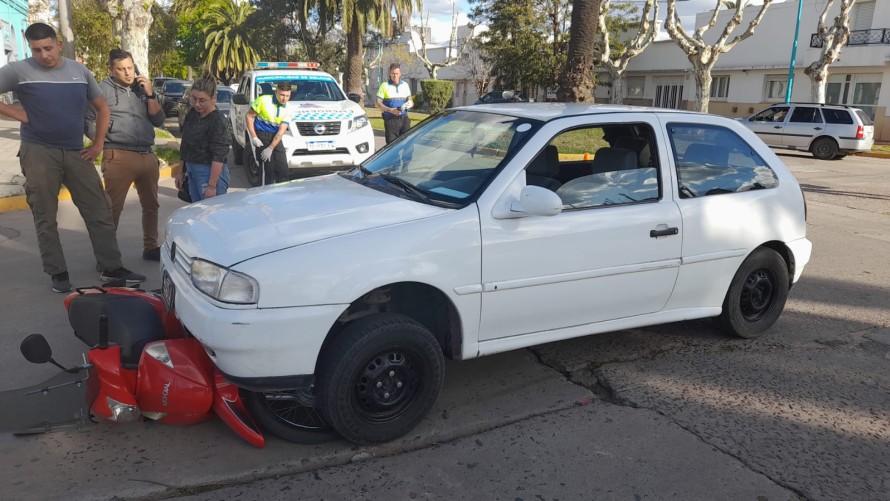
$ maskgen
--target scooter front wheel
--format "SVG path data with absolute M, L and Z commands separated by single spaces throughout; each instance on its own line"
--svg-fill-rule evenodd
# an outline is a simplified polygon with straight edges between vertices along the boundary
M 303 444 L 315 444 L 327 442 L 337 439 L 340 435 L 328 425 L 317 409 L 303 405 L 300 400 L 299 395 L 300 390 L 281 391 L 262 393 L 241 390 L 248 411 L 258 424 L 271 433 L 287 441 Z

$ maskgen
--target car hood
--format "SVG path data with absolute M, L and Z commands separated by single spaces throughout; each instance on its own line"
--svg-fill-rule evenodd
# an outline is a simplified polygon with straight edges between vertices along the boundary
M 338 236 L 435 216 L 451 210 L 415 202 L 372 189 L 336 174 L 304 179 L 267 187 L 247 190 L 209 199 L 183 207 L 174 212 L 167 225 L 167 239 L 176 243 L 177 247 L 190 256 L 202 258 L 223 266 L 230 266 L 254 257 L 283 249 Z
M 324 121 L 345 120 L 352 119 L 353 117 L 365 114 L 364 109 L 352 101 L 346 100 L 344 101 L 292 101 L 288 103 L 287 108 L 289 112 L 293 113 L 293 122 L 313 122 Z

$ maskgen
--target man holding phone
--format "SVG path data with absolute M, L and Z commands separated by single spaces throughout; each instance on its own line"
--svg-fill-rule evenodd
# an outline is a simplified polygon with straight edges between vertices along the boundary
M 152 151 L 155 137 L 154 127 L 163 126 L 165 115 L 155 96 L 151 79 L 139 73 L 129 52 L 116 48 L 109 53 L 108 67 L 110 76 L 98 85 L 108 103 L 111 117 L 103 151 L 102 172 L 105 182 L 105 190 L 111 199 L 113 220 L 116 229 L 130 185 L 135 185 L 142 209 L 143 248 L 142 259 L 159 261 L 160 257 L 158 238 L 158 195 L 159 161 Z

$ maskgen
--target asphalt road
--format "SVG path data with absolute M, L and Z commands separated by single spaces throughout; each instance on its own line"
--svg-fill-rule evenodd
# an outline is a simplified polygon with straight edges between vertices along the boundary
M 806 189 L 813 256 L 776 326 L 760 339 L 749 341 L 726 338 L 705 320 L 599 335 L 448 365 L 442 398 L 428 418 L 412 433 L 393 443 L 363 448 L 340 441 L 317 446 L 293 445 L 271 438 L 265 450 L 251 449 L 216 421 L 181 429 L 146 423 L 127 426 L 86 425 L 31 437 L 13 437 L 0 427 L 0 481 L 10 499 L 185 497 L 192 499 L 452 499 L 665 499 L 890 499 L 890 284 L 890 160 L 851 157 L 831 162 L 816 161 L 808 155 L 780 153 Z M 10 390 L 43 381 L 58 372 L 49 367 L 29 365 L 18 355 L 18 341 L 30 332 L 45 332 L 62 363 L 75 364 L 84 346 L 71 335 L 59 295 L 52 294 L 40 270 L 29 212 L 0 214 L 0 267 L 4 299 L 0 304 L 0 390 Z M 73 205 L 65 203 L 60 218 L 66 252 L 77 286 L 96 282 L 88 241 Z M 137 260 L 141 241 L 136 200 L 128 200 L 120 237 L 126 264 L 152 277 L 145 287 L 159 287 L 155 265 Z M 31 405 L 17 392 L 5 391 L 0 398 L 0 424 L 11 419 L 10 407 L 33 408 L 71 422 L 73 413 L 54 408 L 52 394 Z M 169 180 L 162 182 L 162 220 L 179 205 Z

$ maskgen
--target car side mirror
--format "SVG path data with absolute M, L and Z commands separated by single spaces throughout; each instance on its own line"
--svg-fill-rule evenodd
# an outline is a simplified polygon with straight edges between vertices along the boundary
M 242 93 L 237 93 L 232 96 L 232 103 L 238 105 L 245 105 L 249 104 L 246 96 Z
M 361 95 L 357 93 L 349 93 L 348 95 L 348 99 L 356 103 L 357 104 L 361 104 Z
M 548 189 L 536 186 L 524 186 L 521 191 L 518 199 L 511 201 L 509 207 L 509 211 L 501 211 L 493 216 L 502 219 L 519 218 L 531 216 L 554 216 L 560 213 L 563 207 L 562 199 L 555 193 Z

